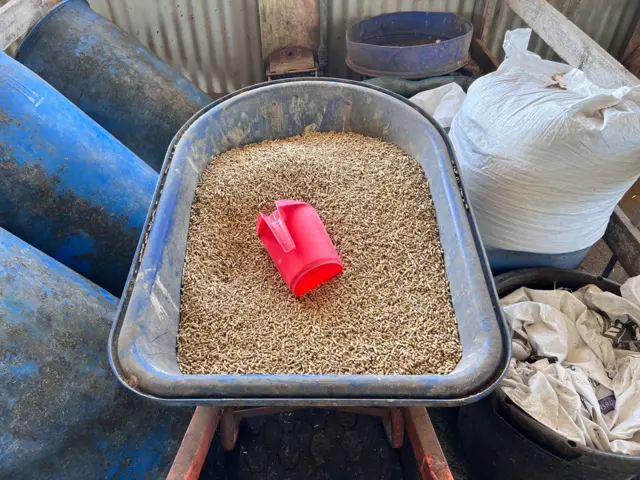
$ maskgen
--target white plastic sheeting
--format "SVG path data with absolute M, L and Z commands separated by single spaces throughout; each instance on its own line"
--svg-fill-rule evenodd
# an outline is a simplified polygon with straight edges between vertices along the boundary
M 601 238 L 615 206 L 640 174 L 640 87 L 623 87 L 613 90 L 602 89 L 589 81 L 582 71 L 563 64 L 540 59 L 537 55 L 526 51 L 531 29 L 518 29 L 505 35 L 506 59 L 495 72 L 476 80 L 469 89 L 462 107 L 454 119 L 450 134 L 484 243 L 486 248 L 548 254 L 563 254 L 588 248 Z
M 500 387 L 513 401 L 530 415 L 544 425 L 578 444 L 601 450 L 639 456 L 640 452 L 640 302 L 640 276 L 626 281 L 621 290 L 621 297 L 602 291 L 594 285 L 587 286 L 573 293 L 563 290 L 544 291 L 521 288 L 502 299 L 501 304 L 513 331 L 513 356 L 507 374 Z M 534 362 L 527 361 L 532 355 L 536 356 Z
M 444 128 L 449 128 L 455 116 L 460 109 L 466 96 L 464 91 L 457 83 L 451 83 L 434 89 L 421 92 L 410 98 L 411 102 L 417 105 L 423 109 L 429 114 Z

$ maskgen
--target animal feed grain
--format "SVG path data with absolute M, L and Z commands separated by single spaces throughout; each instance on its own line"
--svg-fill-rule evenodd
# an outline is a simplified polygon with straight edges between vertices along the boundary
M 268 141 L 230 150 L 213 158 L 201 177 L 192 208 L 182 283 L 181 314 L 177 343 L 179 367 L 186 374 L 420 374 L 452 372 L 462 355 L 432 200 L 422 169 L 416 161 L 393 144 L 351 133 L 316 133 L 274 141 Z M 343 262 L 345 272 L 298 299 L 289 291 L 255 232 L 257 212 L 271 212 L 277 199 L 301 200 L 316 207 Z

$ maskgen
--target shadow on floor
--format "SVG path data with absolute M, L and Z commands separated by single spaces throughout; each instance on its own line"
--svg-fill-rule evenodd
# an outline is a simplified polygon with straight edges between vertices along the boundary
M 310 480 L 314 479 L 331 480 L 349 479 L 378 480 L 410 480 L 419 479 L 416 461 L 407 436 L 402 449 L 394 450 L 389 444 L 380 420 L 374 417 L 319 409 L 310 409 L 247 419 L 243 421 L 235 451 L 224 452 L 216 435 L 202 471 L 200 479 L 233 480 Z M 456 480 L 474 480 L 469 475 L 456 439 L 456 409 L 432 409 L 429 413 Z

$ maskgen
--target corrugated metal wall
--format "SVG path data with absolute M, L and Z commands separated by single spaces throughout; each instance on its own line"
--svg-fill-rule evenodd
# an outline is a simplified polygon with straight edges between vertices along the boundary
M 625 48 L 625 43 L 636 24 L 640 15 L 640 1 L 636 0 L 549 0 L 550 3 L 617 59 Z M 494 18 L 490 37 L 487 44 L 493 53 L 500 59 L 505 58 L 502 47 L 505 31 L 526 27 L 525 23 L 507 6 L 503 2 L 498 2 L 498 9 Z M 529 48 L 546 59 L 560 60 L 553 50 L 534 33 Z
M 148 48 L 179 70 L 206 92 L 213 93 L 228 92 L 262 80 L 262 70 L 258 0 L 89 0 L 92 8 L 138 38 Z
M 169 62 L 206 92 L 213 93 L 228 92 L 262 80 L 263 72 L 261 53 L 258 0 L 88 0 L 94 9 L 134 35 L 160 57 Z M 329 28 L 330 76 L 349 76 L 344 62 L 346 53 L 344 34 L 348 26 L 357 21 L 384 12 L 415 10 L 452 11 L 470 20 L 477 2 L 480 7 L 484 0 L 329 0 Z M 549 0 L 562 12 L 614 56 L 619 56 L 630 33 L 640 17 L 640 0 Z M 500 6 L 496 15 L 488 44 L 497 57 L 502 58 L 502 42 L 505 31 L 525 25 L 510 9 L 500 2 Z M 534 34 L 533 49 L 546 58 L 554 58 L 554 53 Z M 1 6 L 9 0 L 0 0 Z
M 260 56 L 260 34 L 258 0 L 90 0 L 91 7 L 134 35 L 160 57 L 177 67 L 203 90 L 210 93 L 228 92 L 262 80 L 263 67 Z M 329 25 L 330 75 L 340 77 L 347 76 L 347 68 L 344 62 L 346 54 L 344 33 L 349 25 L 364 18 L 387 12 L 415 10 L 452 11 L 468 19 L 472 16 L 475 0 L 329 0 Z

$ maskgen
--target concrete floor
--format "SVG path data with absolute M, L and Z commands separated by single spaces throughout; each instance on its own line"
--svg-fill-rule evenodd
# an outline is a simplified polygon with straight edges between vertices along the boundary
M 395 451 L 389 444 L 380 420 L 374 417 L 314 408 L 243 420 L 236 449 L 230 453 L 222 450 L 218 435 L 214 440 L 202 471 L 200 479 L 233 480 L 312 480 L 316 479 L 339 480 L 416 480 L 420 478 L 410 442 L 406 435 L 403 447 Z M 457 409 L 437 408 L 428 411 L 455 480 L 475 480 L 470 471 L 460 446 L 457 431 Z
M 612 257 L 612 253 L 604 241 L 601 240 L 594 245 L 589 252 L 580 266 L 580 270 L 597 275 L 601 275 Z M 622 268 L 618 262 L 608 278 L 618 283 L 622 283 L 629 277 Z
M 231 452 L 222 451 L 218 437 L 215 438 L 202 471 L 201 479 L 214 478 L 218 480 L 315 480 L 350 479 L 375 480 L 418 480 L 415 461 L 411 461 L 409 442 L 405 440 L 405 448 L 398 450 L 391 448 L 379 419 L 370 416 L 314 408 L 246 419 L 242 422 L 236 448 Z

